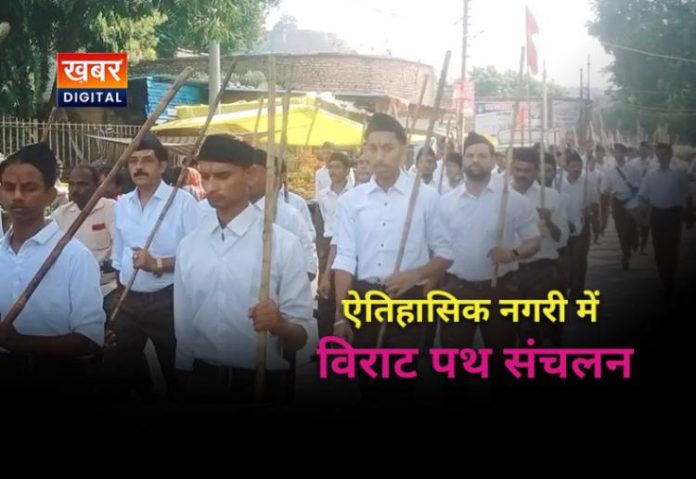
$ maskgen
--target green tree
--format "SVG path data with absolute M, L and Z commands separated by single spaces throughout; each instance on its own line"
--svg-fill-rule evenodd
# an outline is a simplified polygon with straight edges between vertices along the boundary
M 154 9 L 150 0 L 18 0 L 10 2 L 0 2 L 0 20 L 10 23 L 11 31 L 0 47 L 0 112 L 27 118 L 46 111 L 44 107 L 44 93 L 50 92 L 56 53 L 79 51 L 130 51 L 130 61 L 138 61 L 143 58 L 154 58 L 154 47 L 158 41 L 153 28 L 166 18 Z
M 177 48 L 189 49 L 195 52 L 207 52 L 210 41 L 219 41 L 222 54 L 248 49 L 257 43 L 263 31 L 263 23 L 269 8 L 277 4 L 279 0 L 162 0 L 157 2 L 161 10 L 167 14 L 168 20 L 157 29 L 159 39 L 158 52 L 161 57 L 171 57 Z
M 494 97 L 515 97 L 517 90 L 518 74 L 510 69 L 502 73 L 494 66 L 490 65 L 484 68 L 482 67 L 476 67 L 472 70 L 469 79 L 475 83 L 475 94 L 476 98 Z M 540 97 L 543 93 L 543 82 L 533 77 L 530 80 L 530 86 L 529 91 L 531 97 Z M 560 87 L 547 81 L 547 91 L 549 96 L 561 96 L 562 92 Z
M 223 53 L 243 49 L 257 41 L 269 6 L 276 4 L 278 0 L 14 0 L 0 2 L 0 22 L 9 22 L 11 30 L 0 46 L 0 112 L 21 117 L 46 116 L 51 104 L 45 102 L 45 94 L 51 90 L 56 52 L 94 51 L 99 52 L 128 51 L 130 63 L 172 54 L 178 48 L 187 48 L 202 52 L 212 40 L 220 41 Z
M 658 124 L 669 125 L 669 131 L 692 143 L 696 142 L 696 50 L 693 34 L 696 29 L 696 2 L 689 0 L 594 0 L 595 19 L 589 25 L 589 32 L 598 38 L 616 59 L 608 68 L 614 88 L 610 92 L 613 102 L 606 116 L 607 127 L 611 129 L 620 128 L 625 136 L 635 136 L 638 123 L 648 134 L 653 132 Z M 652 54 L 693 60 L 685 61 L 674 58 L 666 58 Z M 634 51 L 640 50 L 649 54 Z

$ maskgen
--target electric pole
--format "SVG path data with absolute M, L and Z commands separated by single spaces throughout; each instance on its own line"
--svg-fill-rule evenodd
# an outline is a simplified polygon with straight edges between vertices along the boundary
M 466 70 L 467 58 L 468 36 L 469 10 L 469 4 L 470 0 L 463 0 L 462 34 L 462 45 L 461 86 L 464 91 L 464 82 L 466 82 Z M 467 129 L 466 126 L 466 119 L 464 115 L 464 103 L 462 100 L 459 115 L 458 122 L 461 134 L 460 137 L 460 150 L 462 150 Z

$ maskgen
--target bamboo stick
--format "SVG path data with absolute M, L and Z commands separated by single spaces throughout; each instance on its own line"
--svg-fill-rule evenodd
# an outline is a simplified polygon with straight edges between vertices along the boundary
M 257 144 L 259 126 L 265 98 L 261 98 L 259 101 L 259 105 L 256 118 L 254 130 L 251 143 L 253 148 L 256 148 Z
M 505 219 L 507 211 L 507 205 L 509 194 L 509 176 L 512 165 L 513 152 L 515 135 L 515 130 L 520 101 L 522 94 L 523 72 L 525 47 L 521 47 L 521 51 L 519 71 L 519 84 L 517 96 L 513 107 L 512 126 L 510 136 L 510 142 L 507 153 L 506 166 L 504 173 L 502 198 L 498 220 L 497 231 L 497 245 L 501 246 L 504 236 Z M 497 287 L 499 265 L 495 264 L 493 276 L 491 283 L 493 288 Z
M 542 209 L 545 208 L 545 196 L 546 191 L 545 170 L 546 163 L 545 159 L 546 145 L 547 115 L 548 111 L 547 98 L 546 69 L 545 61 L 543 65 L 542 86 L 542 108 L 540 144 L 540 169 L 541 179 L 540 183 L 541 187 L 540 192 L 540 205 Z
M 417 168 L 417 172 L 409 201 L 405 222 L 401 237 L 395 265 L 393 270 L 396 274 L 400 271 L 401 265 L 405 251 L 406 244 L 420 187 L 422 172 L 420 168 Z M 446 82 L 447 73 L 451 56 L 451 51 L 447 50 L 439 79 L 439 83 L 428 129 L 426 136 L 426 146 L 430 143 L 436 123 L 441 102 Z M 377 348 L 383 347 L 382 346 L 386 332 L 386 323 L 383 322 L 380 327 L 377 342 Z
M 407 131 L 407 146 L 410 145 L 411 137 L 416 123 L 419 117 L 420 112 L 423 102 L 426 89 L 429 82 L 429 74 L 424 78 L 418 98 L 418 102 L 412 119 L 409 125 L 408 118 L 407 119 L 407 125 L 406 123 Z
M 450 125 L 450 120 L 448 120 L 447 125 L 445 137 L 445 145 L 444 143 L 442 162 L 438 183 L 438 187 L 437 189 L 439 194 L 442 194 L 442 187 L 444 176 L 445 169 L 446 165 L 447 156 L 449 153 L 449 147 Z
M 274 220 L 277 194 L 276 183 L 275 140 L 276 72 L 275 57 L 271 54 L 269 61 L 268 121 L 267 158 L 266 171 L 267 169 L 263 230 L 263 245 L 261 279 L 259 302 L 269 299 L 270 295 L 270 283 L 272 255 L 273 221 Z M 257 334 L 256 357 L 256 376 L 254 396 L 257 401 L 263 399 L 265 384 L 265 375 L 268 333 L 260 330 Z
M 282 185 L 284 188 L 284 200 L 287 204 L 289 201 L 289 195 L 287 187 L 282 178 L 282 165 L 285 164 L 285 154 L 287 147 L 287 132 L 289 120 L 291 90 L 286 87 L 282 101 L 282 116 L 281 137 L 281 141 L 278 154 L 279 164 L 281 170 L 278 176 L 278 185 L 276 185 L 276 190 Z
M 207 130 L 216 112 L 224 92 L 224 88 L 227 84 L 236 66 L 236 60 L 231 66 L 227 72 L 220 87 L 212 106 L 209 110 L 205 123 L 195 142 L 190 154 L 185 159 L 175 185 L 161 211 L 153 228 L 147 238 L 143 249 L 148 252 L 153 241 L 163 222 L 166 215 L 174 201 L 176 196 L 186 177 L 186 169 L 197 154 L 200 147 L 206 135 Z M 140 270 L 135 267 L 120 297 L 118 302 L 111 315 L 110 322 L 115 320 L 122 305 L 130 291 Z

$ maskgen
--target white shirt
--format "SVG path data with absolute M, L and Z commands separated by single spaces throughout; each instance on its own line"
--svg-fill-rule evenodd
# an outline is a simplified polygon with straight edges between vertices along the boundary
M 142 209 L 138 196 L 138 188 L 122 196 L 117 201 L 114 213 L 115 234 L 112 258 L 113 267 L 120 271 L 120 282 L 126 285 L 133 271 L 133 248 L 144 246 L 173 188 L 162 181 L 154 194 Z M 200 217 L 200 211 L 196 201 L 191 195 L 179 190 L 148 250 L 154 258 L 174 257 L 179 243 L 185 236 L 196 228 Z M 138 292 L 154 292 L 173 284 L 174 276 L 171 272 L 163 273 L 160 278 L 149 272 L 140 270 L 131 290 Z
M 448 271 L 459 278 L 470 281 L 484 281 L 492 279 L 495 267 L 488 253 L 498 244 L 498 224 L 503 186 L 502 182 L 491 180 L 478 198 L 469 192 L 465 183 L 441 198 L 438 208 L 451 233 L 454 262 Z M 511 188 L 509 192 L 502 247 L 513 248 L 517 240 L 523 241 L 541 236 L 538 227 L 538 214 L 527 200 Z M 518 268 L 517 262 L 500 264 L 498 272 L 499 277 Z
M 559 244 L 559 248 L 567 246 L 568 240 L 570 236 L 570 223 L 574 224 L 573 225 L 573 231 L 578 232 L 582 227 L 582 222 L 577 222 L 578 218 L 571 220 L 572 215 L 573 216 L 572 212 L 571 199 L 569 194 L 563 193 L 559 193 L 560 197 L 560 204 L 565 216 L 566 220 L 566 228 L 568 232 L 568 235 L 564 237 L 562 236 Z
M 639 157 L 637 157 L 630 160 L 631 161 L 627 163 L 634 168 L 638 169 L 642 178 L 644 178 L 649 171 L 656 169 L 657 165 L 653 162 L 651 158 L 647 158 L 644 160 Z
M 99 268 L 92 254 L 78 240 L 70 240 L 41 282 L 14 323 L 18 333 L 26 335 L 45 336 L 58 336 L 77 332 L 100 346 L 103 344 L 105 316 L 102 306 L 103 299 L 100 288 L 100 275 Z M 63 235 L 55 221 L 51 221 L 48 225 L 23 243 L 17 254 L 11 248 L 11 232 L 6 233 L 0 242 L 0 314 L 4 318 Z
M 560 183 L 560 191 L 561 195 L 567 195 L 567 212 L 569 222 L 573 223 L 575 227 L 574 232 L 570 233 L 570 236 L 579 236 L 582 232 L 582 226 L 585 223 L 584 210 L 589 205 L 599 202 L 599 196 L 597 192 L 597 188 L 592 185 L 588 177 L 587 194 L 585 196 L 585 175 L 583 174 L 574 182 L 570 182 L 567 174 L 564 174 Z
M 440 194 L 443 195 L 452 191 L 462 183 L 463 179 L 460 179 L 460 180 L 456 185 L 452 186 L 452 185 L 446 175 L 443 179 L 442 184 L 440 191 Z M 436 186 L 436 190 L 439 186 L 439 177 L 438 179 L 438 185 Z
M 660 168 L 649 172 L 645 178 L 640 189 L 639 195 L 647 200 L 652 207 L 659 208 L 669 208 L 683 206 L 686 199 L 690 194 L 687 174 L 682 170 L 678 170 L 670 168 L 665 170 Z
M 632 165 L 625 164 L 623 167 L 616 166 L 607 170 L 603 188 L 603 192 L 611 195 L 621 202 L 625 209 L 630 209 L 635 208 L 639 206 L 638 193 L 642 179 L 640 170 Z M 626 180 L 621 175 L 619 171 L 622 173 Z
M 104 198 L 100 198 L 91 212 L 77 231 L 74 236 L 78 240 L 90 250 L 99 264 L 110 259 L 112 254 L 115 200 Z M 61 230 L 66 231 L 80 214 L 82 210 L 73 202 L 61 206 L 52 213 L 51 218 L 55 220 Z
M 387 277 L 393 274 L 414 181 L 410 176 L 402 172 L 394 185 L 385 192 L 373 177 L 369 182 L 353 188 L 340 198 L 338 204 L 340 225 L 338 231 L 337 255 L 332 268 L 347 271 L 358 279 L 379 284 Z M 426 186 L 420 186 L 414 210 L 400 271 L 406 271 L 423 266 L 429 262 L 432 255 L 448 260 L 452 259 L 449 233 L 437 213 L 437 191 Z
M 312 216 L 308 206 L 306 200 L 300 196 L 288 190 L 287 193 L 287 203 L 285 200 L 285 188 L 281 188 L 278 193 L 277 199 L 278 203 L 285 203 L 296 209 L 300 214 L 306 225 L 306 227 L 311 237 L 313 243 L 316 239 L 316 232 L 312 218 Z M 352 182 L 348 184 L 352 187 Z
M 562 203 L 561 196 L 555 189 L 546 187 L 545 190 L 545 208 L 551 211 L 551 220 L 559 229 L 561 234 L 558 242 L 554 241 L 546 225 L 540 222 L 539 227 L 541 235 L 541 250 L 529 259 L 520 260 L 521 263 L 530 263 L 542 259 L 556 259 L 559 257 L 557 249 L 562 247 L 567 243 L 569 232 L 568 221 L 566 213 L 566 205 Z M 541 186 L 535 181 L 530 188 L 522 195 L 530 204 L 534 210 L 541 207 Z
M 324 237 L 329 238 L 333 236 L 332 226 L 339 197 L 349 190 L 351 186 L 346 183 L 346 185 L 341 192 L 337 193 L 330 187 L 323 189 L 317 197 L 317 199 L 324 224 Z
M 284 202 L 278 202 L 274 223 L 297 237 L 303 249 L 307 272 L 316 276 L 318 267 L 318 259 L 316 251 L 316 245 L 310 236 L 305 222 L 297 210 Z M 207 219 L 209 216 L 217 220 L 216 210 L 211 206 L 207 199 L 203 199 L 198 204 L 203 216 Z M 259 214 L 263 215 L 265 204 L 265 196 L 253 204 Z
M 670 161 L 670 166 L 669 164 L 670 169 L 688 171 L 689 165 L 684 161 L 676 157 L 672 157 Z M 650 161 L 651 161 L 651 166 L 653 170 L 660 168 L 660 164 L 658 158 L 655 156 L 653 156 Z
M 297 237 L 303 249 L 307 273 L 316 275 L 318 268 L 318 259 L 316 251 L 316 243 L 306 227 L 306 223 L 298 211 L 290 205 L 283 202 L 278 202 L 276 210 L 274 223 L 287 231 Z M 262 216 L 265 208 L 265 196 L 252 204 Z
M 201 221 L 205 215 L 210 214 L 214 214 L 217 212 L 216 211 L 209 202 L 207 198 L 206 198 L 199 200 L 197 204 L 200 212 L 201 214 Z
M 321 191 L 327 187 L 331 187 L 331 180 L 328 169 L 325 165 L 315 172 L 315 200 L 318 200 L 318 196 Z M 355 185 L 355 177 L 353 169 L 351 167 L 348 177 L 348 183 L 351 188 Z
M 601 194 L 603 186 L 605 182 L 606 174 L 604 171 L 600 171 L 599 169 L 595 168 L 594 170 L 590 171 L 588 177 L 589 181 L 595 185 L 598 194 Z
M 431 183 L 422 183 L 426 185 L 432 187 L 437 191 L 437 187 L 439 183 L 440 173 L 443 169 L 443 160 L 436 160 L 436 166 L 432 178 Z M 415 162 L 408 170 L 407 172 L 410 176 L 415 178 L 417 174 L 417 166 Z M 447 181 L 446 174 L 443 178 L 443 185 Z
M 247 311 L 259 302 L 263 240 L 263 216 L 250 205 L 223 229 L 215 217 L 207 216 L 198 228 L 181 242 L 177 251 L 174 290 L 174 323 L 177 342 L 175 367 L 182 370 L 191 370 L 196 358 L 211 364 L 251 369 L 255 368 L 257 334 Z M 308 329 L 313 313 L 313 301 L 299 242 L 293 235 L 276 226 L 273 230 L 270 298 L 276 303 L 285 319 Z M 279 338 L 269 334 L 266 365 L 269 370 L 287 369 L 289 365 L 282 357 L 282 346 Z

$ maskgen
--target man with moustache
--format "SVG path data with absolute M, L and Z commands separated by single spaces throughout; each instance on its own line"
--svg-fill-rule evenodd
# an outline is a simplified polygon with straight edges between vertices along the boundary
M 114 322 L 108 326 L 115 337 L 115 346 L 105 351 L 103 368 L 106 384 L 115 396 L 125 396 L 133 389 L 146 399 L 152 392 L 152 383 L 145 360 L 144 348 L 149 339 L 154 345 L 169 394 L 173 394 L 175 343 L 173 316 L 173 287 L 176 249 L 183 238 L 195 228 L 199 221 L 199 209 L 194 198 L 184 192 L 177 194 L 148 252 L 143 247 L 173 189 L 162 180 L 168 161 L 168 153 L 155 135 L 147 134 L 128 160 L 128 170 L 136 186 L 135 190 L 119 198 L 114 211 L 115 234 L 112 258 L 113 268 L 118 271 L 119 284 L 126 284 L 136 268 L 140 271 Z
M 112 236 L 115 201 L 108 198 L 100 198 L 82 225 L 76 232 L 74 237 L 84 244 L 92 253 L 101 267 L 110 262 L 113 242 Z M 62 230 L 66 231 L 82 211 L 99 186 L 99 173 L 92 165 L 83 164 L 73 168 L 68 178 L 69 194 L 69 203 L 56 209 L 51 216 Z
M 502 348 L 515 346 L 517 338 L 515 326 L 510 320 L 503 317 L 497 304 L 500 299 L 519 299 L 519 287 L 516 276 L 519 261 L 530 259 L 540 250 L 541 242 L 538 224 L 540 217 L 530 203 L 515 190 L 510 190 L 504 219 L 505 223 L 503 240 L 498 242 L 498 220 L 500 216 L 504 182 L 492 179 L 496 162 L 494 146 L 484 137 L 472 132 L 465 139 L 463 162 L 465 181 L 454 190 L 441 198 L 438 207 L 451 234 L 454 260 L 445 277 L 444 289 L 459 299 L 492 299 L 489 320 L 478 324 L 468 321 L 456 323 L 441 323 L 441 345 L 446 348 L 472 348 L 476 328 L 479 327 L 486 347 L 495 349 L 491 375 L 500 378 L 506 373 L 502 370 Z M 448 387 L 452 396 L 459 396 L 462 384 L 449 381 Z M 497 264 L 497 286 L 491 286 Z

